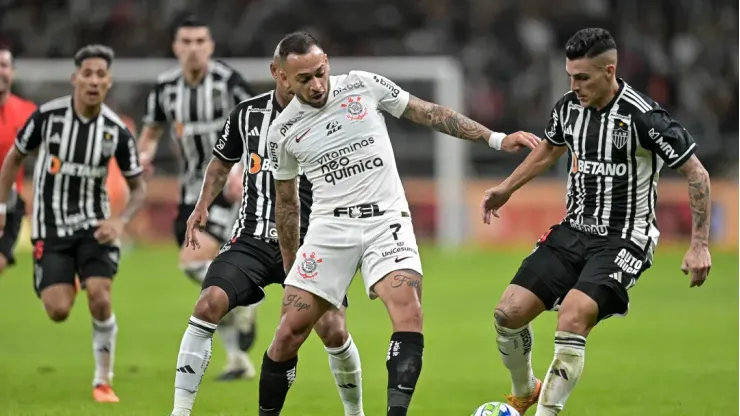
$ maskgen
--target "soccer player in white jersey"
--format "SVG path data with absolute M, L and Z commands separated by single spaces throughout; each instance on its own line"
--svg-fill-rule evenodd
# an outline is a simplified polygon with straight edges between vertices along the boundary
M 328 57 L 308 33 L 296 33 L 285 36 L 277 49 L 280 58 L 279 81 L 295 93 L 295 97 L 269 128 L 268 154 L 273 164 L 276 184 L 276 225 L 287 276 L 281 319 L 274 340 L 263 358 L 260 378 L 259 415 L 280 415 L 290 384 L 295 380 L 298 350 L 319 318 L 330 308 L 339 308 L 357 269 L 361 270 L 368 295 L 384 302 L 393 325 L 393 333 L 387 355 L 388 387 L 387 393 L 388 415 L 406 415 L 422 366 L 423 345 L 421 295 L 422 269 L 407 203 L 381 110 L 395 117 L 403 117 L 450 135 L 509 151 L 536 146 L 539 139 L 533 135 L 521 132 L 510 135 L 496 133 L 452 110 L 411 96 L 386 78 L 362 71 L 353 71 L 346 75 L 330 76 Z M 313 185 L 314 197 L 310 223 L 303 245 L 299 248 L 299 202 L 296 185 L 300 169 Z

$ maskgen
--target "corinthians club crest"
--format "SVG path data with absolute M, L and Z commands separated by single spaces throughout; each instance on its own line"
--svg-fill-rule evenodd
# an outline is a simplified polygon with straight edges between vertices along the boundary
M 352 96 L 347 98 L 346 102 L 341 104 L 341 107 L 346 110 L 346 116 L 348 120 L 355 121 L 360 121 L 367 115 L 368 111 L 367 109 L 361 102 L 362 96 Z
M 302 253 L 303 260 L 299 264 L 297 267 L 297 271 L 302 278 L 307 279 L 311 279 L 315 277 L 318 273 L 318 264 L 323 262 L 321 258 L 317 258 L 315 253 L 313 252 L 307 257 L 306 253 Z
M 625 125 L 625 123 L 619 120 L 618 125 L 614 126 L 612 133 L 612 141 L 616 149 L 622 149 L 626 144 L 629 139 L 629 127 Z

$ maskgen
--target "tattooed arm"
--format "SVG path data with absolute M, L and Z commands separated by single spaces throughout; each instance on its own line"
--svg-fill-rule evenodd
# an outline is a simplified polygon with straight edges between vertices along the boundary
M 446 107 L 425 101 L 410 95 L 407 106 L 401 116 L 405 118 L 417 123 L 431 127 L 440 132 L 465 140 L 486 144 L 493 131 L 474 121 Z
M 223 189 L 229 177 L 229 175 L 234 164 L 223 160 L 214 156 L 207 167 L 199 198 L 197 205 L 201 205 L 208 209 L 218 195 Z
M 120 216 L 120 217 L 125 223 L 129 223 L 135 215 L 144 205 L 146 197 L 146 184 L 141 174 L 134 177 L 127 177 L 126 180 L 129 190 L 129 197 L 128 202 Z
M 688 181 L 690 206 L 692 214 L 692 231 L 691 244 L 708 246 L 709 237 L 711 212 L 710 185 L 710 179 L 707 172 L 697 157 L 694 155 L 681 166 L 678 170 Z
M 690 207 L 692 215 L 692 234 L 690 247 L 686 254 L 681 267 L 684 274 L 691 274 L 691 287 L 702 285 L 708 276 L 711 266 L 711 259 L 708 247 L 711 217 L 711 208 L 710 179 L 707 172 L 697 157 L 693 154 L 686 162 L 677 169 L 688 181 Z
M 275 180 L 276 189 L 275 215 L 277 232 L 279 237 L 279 243 L 282 255 L 284 268 L 287 272 L 294 263 L 300 243 L 300 201 L 298 196 L 297 179 L 294 178 L 289 180 Z
M 422 100 L 411 95 L 406 107 L 402 114 L 403 117 L 419 124 L 425 125 L 445 134 L 468 141 L 490 145 L 490 140 L 494 132 L 477 122 L 449 108 Z M 502 138 L 501 148 L 506 151 L 513 152 L 526 146 L 533 150 L 541 140 L 530 133 L 518 132 Z

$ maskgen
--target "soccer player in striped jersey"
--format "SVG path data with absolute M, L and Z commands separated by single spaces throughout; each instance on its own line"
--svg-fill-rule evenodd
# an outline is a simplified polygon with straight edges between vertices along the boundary
M 120 238 L 126 225 L 144 203 L 146 191 L 134 138 L 124 123 L 104 102 L 111 83 L 110 67 L 113 60 L 113 50 L 101 45 L 89 45 L 79 50 L 73 59 L 77 68 L 72 77 L 75 93 L 42 104 L 31 116 L 17 135 L 14 148 L 10 150 L 0 170 L 0 202 L 5 204 L 17 173 L 27 155 L 35 153 L 37 157 L 34 172 L 34 194 L 32 220 L 32 234 L 35 289 L 52 321 L 63 322 L 68 316 L 75 299 L 75 275 L 79 276 L 82 286 L 86 290 L 92 321 L 95 370 L 93 381 L 93 396 L 97 402 L 119 402 L 111 386 L 118 327 L 111 303 L 112 278 L 117 274 L 120 252 Z M 127 205 L 118 216 L 112 217 L 105 182 L 112 157 L 117 162 L 130 190 Z M 6 214 L 0 211 L 0 230 L 6 221 Z
M 239 73 L 224 63 L 211 58 L 215 46 L 208 26 L 192 17 L 188 17 L 178 24 L 174 34 L 173 51 L 179 61 L 179 66 L 160 75 L 148 98 L 143 130 L 139 140 L 142 164 L 150 173 L 158 142 L 167 124 L 180 150 L 184 167 L 181 177 L 181 195 L 174 227 L 176 240 L 180 248 L 179 267 L 198 284 L 202 283 L 209 265 L 218 252 L 220 247 L 230 236 L 230 230 L 239 210 L 239 194 L 231 194 L 228 187 L 212 201 L 201 247 L 197 250 L 184 250 L 186 223 L 196 204 L 211 151 L 232 108 L 252 95 L 251 89 Z M 228 355 L 226 367 L 218 379 L 223 381 L 254 377 L 255 369 L 247 353 L 254 341 L 255 329 L 254 323 L 255 317 L 254 308 L 238 307 L 225 317 L 218 331 Z
M 712 265 L 708 246 L 710 223 L 710 182 L 708 174 L 695 154 L 697 146 L 690 134 L 657 103 L 616 76 L 617 45 L 607 30 L 582 29 L 570 38 L 565 48 L 566 68 L 572 89 L 556 103 L 546 130 L 546 138 L 503 183 L 486 191 L 481 207 L 484 222 L 488 223 L 514 192 L 550 167 L 568 150 L 572 161 L 567 184 L 567 214 L 560 224 L 555 225 L 540 238 L 535 249 L 523 262 L 495 309 L 495 322 L 498 347 L 504 364 L 511 372 L 512 392 L 507 401 L 522 414 L 539 400 L 536 416 L 552 416 L 561 413 L 584 368 L 586 337 L 599 322 L 613 315 L 626 315 L 629 308 L 628 290 L 634 286 L 641 274 L 650 267 L 659 236 L 656 219 L 657 185 L 660 170 L 665 166 L 676 170 L 687 179 L 693 226 L 690 246 L 681 265 L 682 272 L 691 275 L 690 287 L 702 286 Z M 558 310 L 554 357 L 543 384 L 533 375 L 530 360 L 532 345 L 531 321 L 547 309 Z
M 178 358 L 173 416 L 189 416 L 203 374 L 207 367 L 212 335 L 224 315 L 237 305 L 250 305 L 259 302 L 264 296 L 263 288 L 271 284 L 283 284 L 286 276 L 277 234 L 275 212 L 276 194 L 267 140 L 268 128 L 294 96 L 281 84 L 277 82 L 275 89 L 240 103 L 233 109 L 213 150 L 213 157 L 208 167 L 199 201 L 188 223 L 189 244 L 200 244 L 203 233 L 195 231 L 206 226 L 209 213 L 207 207 L 225 185 L 234 165 L 244 160 L 242 204 L 240 214 L 233 228 L 231 240 L 225 244 L 209 268 L 200 297 L 197 302 L 182 341 Z M 362 375 L 359 351 L 346 329 L 345 312 L 348 301 L 345 297 L 342 307 L 327 312 L 313 328 L 324 344 L 329 357 L 329 365 L 335 380 L 347 416 L 363 416 L 362 393 Z M 300 200 L 301 236 L 306 236 L 313 199 L 311 184 L 304 175 L 297 186 Z M 270 67 L 273 77 L 277 77 L 280 59 L 277 52 Z

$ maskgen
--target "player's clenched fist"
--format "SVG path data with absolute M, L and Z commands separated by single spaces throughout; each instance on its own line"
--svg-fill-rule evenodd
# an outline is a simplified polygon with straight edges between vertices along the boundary
M 185 247 L 192 247 L 194 250 L 200 248 L 196 228 L 199 232 L 205 229 L 208 217 L 208 208 L 198 203 L 188 219 L 186 232 Z
M 499 185 L 489 189 L 485 193 L 481 205 L 481 213 L 484 224 L 490 224 L 491 215 L 492 215 L 498 218 L 498 209 L 504 205 L 509 199 L 512 193 L 506 186 Z
M 711 256 L 707 245 L 703 244 L 692 244 L 684 257 L 681 268 L 685 275 L 691 274 L 691 280 L 690 287 L 698 286 L 702 286 L 707 278 L 711 268 Z
M 513 153 L 518 151 L 526 147 L 532 150 L 538 145 L 541 140 L 540 138 L 529 132 L 520 131 L 507 135 L 503 140 L 501 150 Z

